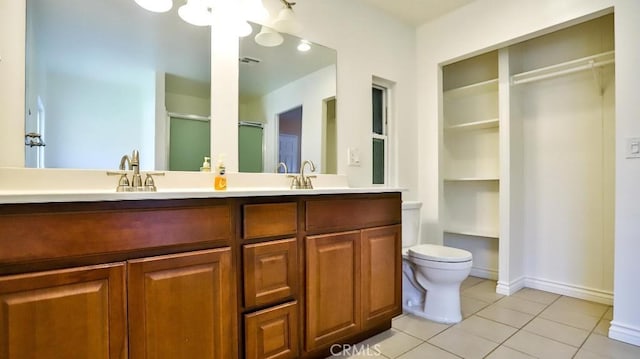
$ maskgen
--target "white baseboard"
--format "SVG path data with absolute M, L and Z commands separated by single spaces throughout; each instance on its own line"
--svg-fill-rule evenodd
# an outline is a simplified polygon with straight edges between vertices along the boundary
M 613 339 L 617 340 L 634 345 L 640 346 L 640 328 L 630 326 L 622 324 L 616 321 L 612 321 L 609 330 L 609 337 Z
M 470 275 L 473 276 L 482 278 L 486 279 L 497 280 L 498 278 L 498 272 L 495 270 L 486 268 L 472 267 L 471 270 Z
M 587 300 L 608 305 L 613 305 L 613 293 L 609 291 L 604 291 L 597 289 L 589 288 L 543 279 L 527 277 L 524 281 L 524 286 L 531 288 L 568 296 Z
M 516 292 L 525 287 L 525 281 L 526 281 L 525 277 L 519 277 L 519 278 L 509 283 L 509 282 L 498 281 L 496 291 L 499 294 L 506 295 L 508 296 Z

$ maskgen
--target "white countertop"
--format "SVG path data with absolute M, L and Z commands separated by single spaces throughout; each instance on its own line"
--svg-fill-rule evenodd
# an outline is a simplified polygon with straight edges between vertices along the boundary
M 229 188 L 224 191 L 215 191 L 212 186 L 214 174 L 209 173 L 187 172 L 166 172 L 165 176 L 155 177 L 158 192 L 116 192 L 117 177 L 108 177 L 105 170 L 26 169 L 18 169 L 0 168 L 0 204 L 25 203 L 73 202 L 173 199 L 272 196 L 375 193 L 402 192 L 401 188 L 381 187 L 350 187 L 345 175 L 319 175 L 313 180 L 315 189 L 294 190 L 289 188 L 290 179 L 283 175 L 273 174 L 257 174 L 229 173 L 228 178 Z

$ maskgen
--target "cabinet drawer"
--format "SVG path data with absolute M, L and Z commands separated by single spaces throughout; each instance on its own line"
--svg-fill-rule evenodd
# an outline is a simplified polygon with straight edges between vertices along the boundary
M 280 236 L 295 235 L 297 231 L 297 204 L 293 202 L 288 203 L 250 204 L 243 206 L 243 238 L 247 239 L 262 238 L 274 236 Z
M 275 359 L 298 358 L 297 302 L 288 303 L 253 313 L 245 315 L 245 344 L 246 348 L 245 357 L 248 359 L 259 359 L 264 358 Z
M 370 227 L 396 224 L 401 223 L 401 198 L 399 194 L 393 196 L 362 198 L 330 199 L 322 200 L 308 200 L 306 203 L 306 231 L 312 233 L 316 233 L 332 231 L 345 231 Z
M 244 281 L 244 298 L 246 308 L 270 303 L 293 296 L 297 287 L 297 240 L 293 238 L 247 245 L 243 245 Z

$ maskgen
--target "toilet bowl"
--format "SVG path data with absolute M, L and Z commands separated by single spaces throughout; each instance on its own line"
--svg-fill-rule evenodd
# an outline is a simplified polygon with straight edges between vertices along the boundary
M 403 311 L 434 321 L 445 323 L 456 323 L 461 321 L 460 298 L 459 290 L 461 282 L 469 275 L 472 265 L 472 253 L 461 249 L 430 244 L 417 245 L 419 237 L 420 210 L 421 202 L 402 202 L 402 215 L 403 231 L 402 236 L 403 248 L 402 252 L 403 286 Z
M 469 275 L 472 265 L 472 253 L 461 249 L 429 244 L 424 244 L 408 248 L 406 258 L 403 258 L 403 277 L 407 278 L 406 285 L 414 288 L 407 288 L 406 302 L 403 296 L 403 309 L 407 312 L 434 321 L 444 323 L 456 323 L 461 321 L 460 292 L 460 284 Z

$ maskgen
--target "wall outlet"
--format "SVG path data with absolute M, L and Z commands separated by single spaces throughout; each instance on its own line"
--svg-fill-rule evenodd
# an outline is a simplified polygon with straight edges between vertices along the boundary
M 626 141 L 626 148 L 625 155 L 626 153 L 626 158 L 640 158 L 640 138 L 627 138 Z
M 348 166 L 353 166 L 355 167 L 360 166 L 360 156 L 359 149 L 357 148 L 348 148 Z

